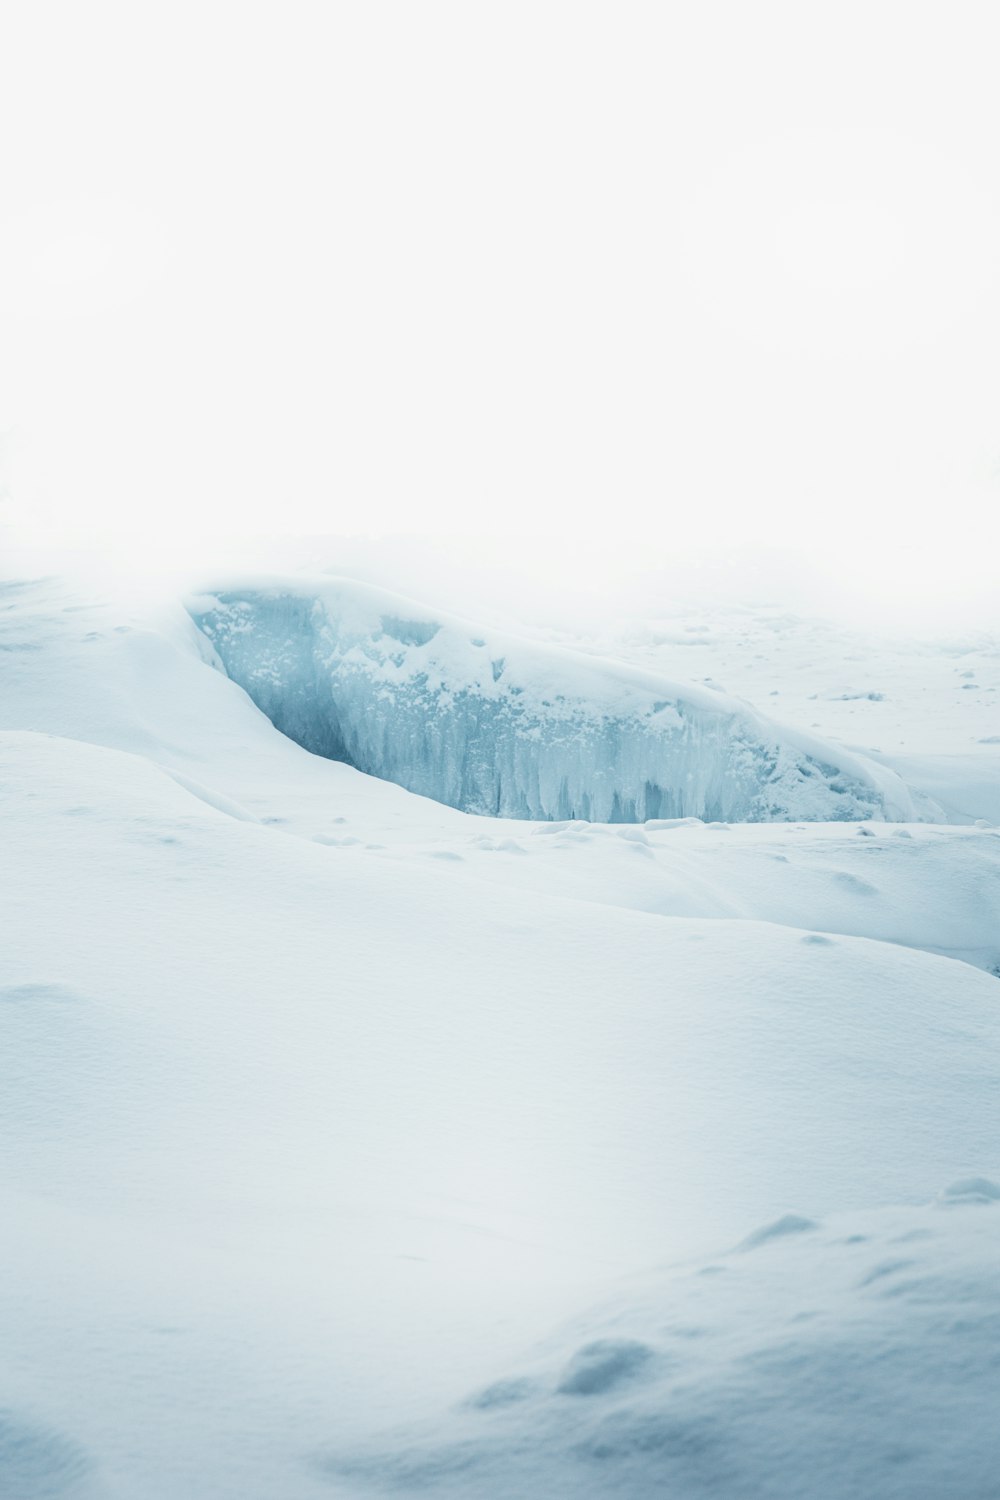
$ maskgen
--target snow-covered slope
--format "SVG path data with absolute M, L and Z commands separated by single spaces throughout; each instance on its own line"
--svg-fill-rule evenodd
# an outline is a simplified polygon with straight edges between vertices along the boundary
M 317 1463 L 362 1494 L 427 1494 L 495 1500 L 542 1494 L 549 1500 L 601 1500 L 607 1496 L 761 1500 L 853 1500 L 862 1495 L 880 1500 L 993 1500 L 997 1493 L 996 1354 L 1000 1315 L 1000 1187 L 986 1179 L 953 1183 L 933 1205 L 835 1217 L 824 1224 L 791 1214 L 762 1227 L 729 1253 L 623 1285 L 613 1300 L 581 1318 L 427 1429 L 384 1434 L 367 1449 L 317 1454 Z
M 486 631 L 408 600 L 350 581 L 321 581 L 233 586 L 192 602 L 192 615 L 214 645 L 228 674 L 244 688 L 278 728 L 306 748 L 466 811 L 509 817 L 627 822 L 694 815 L 706 819 L 795 820 L 913 819 L 913 803 L 896 774 L 820 739 L 773 724 L 742 703 L 692 683 L 683 685 L 623 665 Z
M 431 839 L 382 848 L 382 857 L 415 863 L 429 859 L 450 870 L 455 881 L 477 879 L 665 915 L 761 919 L 825 932 L 873 937 L 961 959 L 1000 975 L 1000 833 L 994 829 L 926 825 L 840 824 L 704 824 L 692 819 L 620 826 L 576 822 L 523 825 L 475 820 L 470 828 L 441 830 Z M 354 821 L 318 837 L 348 846 Z
M 1000 1176 L 1000 988 L 995 977 L 1000 835 L 993 829 L 857 824 L 706 827 L 696 822 L 609 826 L 473 818 L 295 746 L 217 669 L 179 604 L 119 600 L 48 580 L 0 595 L 0 1135 L 0 1493 L 22 1500 L 356 1500 L 373 1486 L 435 1497 L 630 1496 L 726 1494 L 843 1500 L 860 1425 L 866 1496 L 980 1495 L 978 1476 L 1000 1456 L 985 1410 L 1000 1398 L 1000 1377 L 983 1344 L 997 1314 L 989 1259 L 998 1207 L 919 1208 L 955 1179 Z M 825 1226 L 733 1256 L 726 1249 L 790 1212 Z M 887 1433 L 920 1432 L 935 1493 L 874 1428 L 882 1411 Z M 601 1369 L 590 1345 L 616 1338 L 642 1347 Z M 546 1329 L 574 1317 L 567 1331 L 537 1349 Z M 691 1258 L 692 1267 L 649 1275 L 649 1267 Z M 698 1449 L 699 1412 L 713 1435 Z
M 207 1496 L 297 1497 L 315 1492 L 311 1455 L 347 1443 L 385 1418 L 453 1399 L 515 1356 L 514 1345 L 585 1297 L 599 1276 L 726 1244 L 790 1208 L 808 1215 L 931 1195 L 941 1182 L 993 1163 L 1000 1124 L 997 982 L 967 966 L 860 939 L 821 939 L 775 925 L 665 918 L 452 880 L 448 872 L 394 865 L 376 852 L 311 844 L 211 807 L 139 757 L 31 734 L 10 734 L 3 745 L 4 1023 L 4 1219 L 10 1227 L 0 1278 L 8 1336 L 2 1382 L 22 1419 L 82 1444 L 104 1476 L 102 1493 L 170 1497 L 198 1478 Z

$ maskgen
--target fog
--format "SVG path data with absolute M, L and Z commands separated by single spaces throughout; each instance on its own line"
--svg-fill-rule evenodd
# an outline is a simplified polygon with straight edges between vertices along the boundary
M 887 620 L 987 618 L 997 542 L 1000 210 L 994 160 L 1000 117 L 993 65 L 998 28 L 990 6 L 843 5 L 834 13 L 791 5 L 303 5 L 53 6 L 5 6 L 0 104 L 0 535 L 9 557 L 28 549 L 102 557 L 120 568 L 192 571 L 232 564 L 337 567 L 417 591 L 439 585 L 451 601 L 559 598 L 609 610 L 652 593 L 720 587 Z

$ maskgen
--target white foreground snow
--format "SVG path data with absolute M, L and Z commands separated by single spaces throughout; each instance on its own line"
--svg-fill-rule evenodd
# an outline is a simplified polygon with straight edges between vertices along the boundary
M 0 806 L 4 939 L 0 953 L 0 1317 L 0 1494 L 23 1500 L 305 1500 L 389 1492 L 505 1500 L 533 1496 L 985 1498 L 1000 1468 L 995 1422 L 1000 1208 L 987 1182 L 940 1196 L 952 1182 L 1000 1178 L 999 832 L 993 828 L 879 824 L 536 824 L 472 817 L 312 755 L 283 738 L 223 674 L 180 606 L 123 605 L 53 581 L 7 588 L 0 600 Z M 798 1231 L 731 1249 L 774 1220 Z
M 1000 1186 L 980 1178 L 953 1183 L 934 1205 L 836 1217 L 823 1224 L 791 1214 L 762 1227 L 729 1253 L 625 1283 L 607 1303 L 564 1329 L 501 1378 L 469 1395 L 443 1422 L 383 1435 L 377 1445 L 319 1457 L 326 1470 L 362 1494 L 396 1493 L 504 1497 L 684 1496 L 795 1500 L 804 1495 L 853 1500 L 859 1495 L 904 1496 L 909 1500 L 990 1500 L 997 1494 L 996 1372 L 1000 1317 L 1000 1268 L 997 1257 Z

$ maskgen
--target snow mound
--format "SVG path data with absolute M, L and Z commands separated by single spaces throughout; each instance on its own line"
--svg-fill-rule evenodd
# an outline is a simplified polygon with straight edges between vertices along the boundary
M 1000 1394 L 996 1341 L 1000 1325 L 1000 1212 L 993 1197 L 960 1195 L 950 1205 L 884 1210 L 832 1220 L 807 1234 L 752 1234 L 735 1253 L 626 1283 L 614 1300 L 565 1329 L 515 1373 L 471 1397 L 437 1425 L 395 1432 L 351 1455 L 325 1453 L 318 1463 L 332 1479 L 348 1481 L 356 1493 L 426 1494 L 504 1500 L 527 1494 L 550 1498 L 671 1495 L 680 1500 L 739 1495 L 744 1500 L 840 1500 L 939 1499 L 988 1500 L 996 1494 L 1000 1439 L 995 1413 Z
M 93 1500 L 97 1493 L 91 1482 L 92 1463 L 87 1452 L 67 1436 L 15 1411 L 0 1408 L 0 1495 L 16 1500 L 50 1500 L 71 1496 L 78 1500 Z
M 516 818 L 626 822 L 694 816 L 709 821 L 794 821 L 913 820 L 913 802 L 895 773 L 834 745 L 777 725 L 742 702 L 694 684 L 680 684 L 626 665 L 486 631 L 378 589 L 345 580 L 240 585 L 190 602 L 191 615 L 212 643 L 225 670 L 282 732 L 305 748 L 464 811 Z

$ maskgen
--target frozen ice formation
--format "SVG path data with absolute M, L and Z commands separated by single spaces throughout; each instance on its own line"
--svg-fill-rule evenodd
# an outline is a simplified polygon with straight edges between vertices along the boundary
M 326 578 L 238 585 L 190 601 L 191 614 L 217 651 L 219 663 L 282 732 L 307 749 L 467 812 L 517 818 L 628 822 L 693 816 L 709 821 L 791 821 L 910 820 L 915 816 L 907 790 L 896 774 L 838 746 L 775 724 L 741 701 L 696 684 L 679 684 L 627 665 L 486 630 L 365 584 Z

